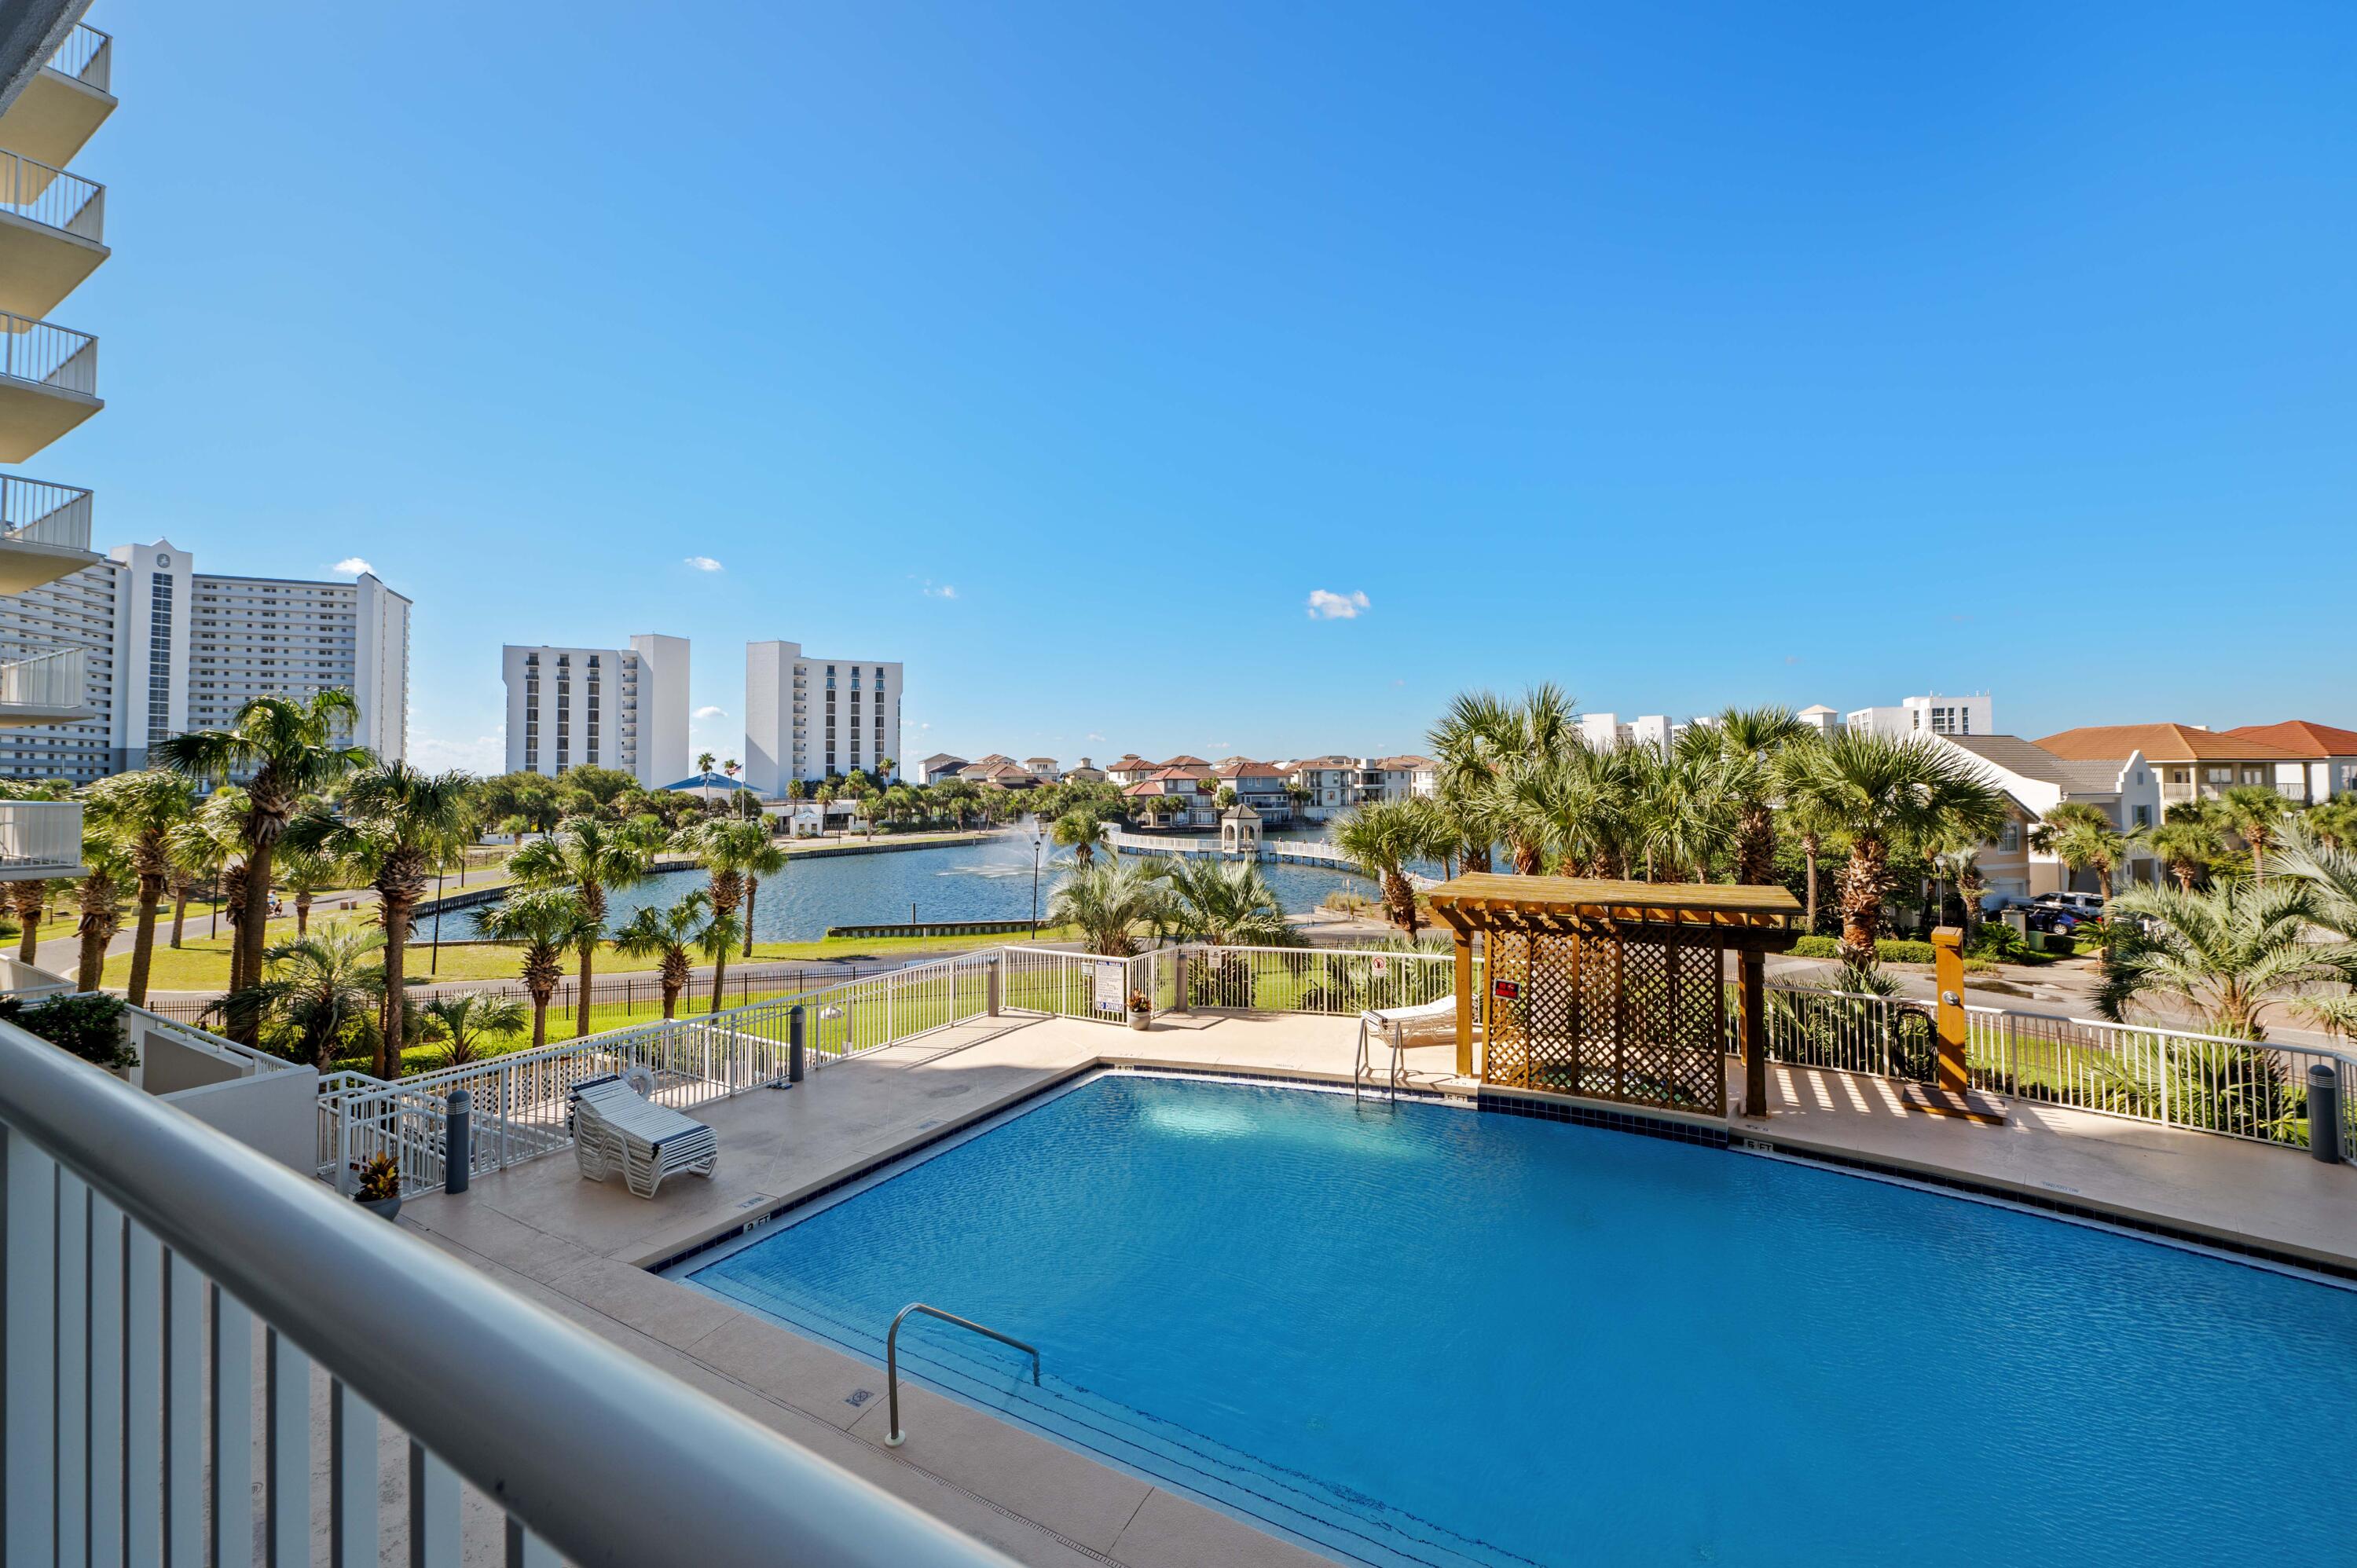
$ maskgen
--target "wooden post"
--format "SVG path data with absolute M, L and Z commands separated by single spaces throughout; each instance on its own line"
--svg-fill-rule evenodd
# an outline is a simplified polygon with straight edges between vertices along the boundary
M 1765 1117 L 1770 1113 L 1766 1053 L 1767 1048 L 1764 989 L 1764 951 L 1749 944 L 1740 950 L 1738 963 L 1745 1083 L 1742 1111 L 1747 1117 Z
M 1457 1052 L 1456 1071 L 1459 1077 L 1471 1078 L 1474 1070 L 1473 1034 L 1472 953 L 1470 930 L 1462 927 L 1453 929 L 1454 940 Z
M 1935 983 L 1938 993 L 1937 1016 L 1938 1056 L 1935 1080 L 1939 1090 L 1960 1100 L 1970 1090 L 1967 1055 L 1967 1016 L 1964 1005 L 1963 933 L 1958 928 L 1943 926 L 1932 932 L 1932 942 L 1935 950 Z

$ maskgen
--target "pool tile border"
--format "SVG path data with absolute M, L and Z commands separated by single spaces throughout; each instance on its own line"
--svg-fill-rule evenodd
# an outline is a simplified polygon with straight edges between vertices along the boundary
M 1727 1127 L 1649 1115 L 1638 1111 L 1612 1109 L 1560 1097 L 1526 1095 L 1483 1087 L 1475 1097 L 1476 1107 L 1484 1112 L 1626 1133 L 1707 1147 L 1727 1148 L 1731 1141 Z

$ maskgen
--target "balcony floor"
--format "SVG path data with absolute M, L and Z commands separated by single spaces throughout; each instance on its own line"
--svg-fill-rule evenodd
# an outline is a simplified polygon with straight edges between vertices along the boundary
M 404 1208 L 403 1225 L 794 1439 L 1028 1563 L 1308 1563 L 1323 1560 L 1191 1500 L 912 1385 L 904 1388 L 908 1444 L 886 1450 L 881 1371 L 643 1270 L 742 1221 L 1105 1059 L 1348 1080 L 1357 1034 L 1353 1019 L 1228 1015 L 1166 1018 L 1147 1036 L 1079 1019 L 980 1021 L 824 1069 L 791 1092 L 760 1091 L 698 1111 L 718 1132 L 723 1159 L 714 1179 L 680 1178 L 650 1202 L 580 1178 L 568 1154 L 477 1180 L 468 1195 L 422 1197 Z M 1990 1129 L 1906 1112 L 1889 1081 L 1814 1069 L 1775 1070 L 1776 1114 L 1765 1122 L 1735 1120 L 1736 1135 L 2031 1195 L 2357 1269 L 2357 1170 L 2322 1165 L 2298 1153 L 2068 1111 L 2018 1104 L 2008 1125 Z M 1419 1088 L 1469 1094 L 1475 1086 L 1452 1075 L 1453 1047 L 1411 1050 L 1409 1070 Z

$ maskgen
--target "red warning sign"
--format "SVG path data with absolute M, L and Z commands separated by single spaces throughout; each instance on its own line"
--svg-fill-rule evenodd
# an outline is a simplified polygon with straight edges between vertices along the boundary
M 1518 982 L 1506 979 L 1500 979 L 1493 982 L 1492 988 L 1493 996 L 1507 1000 L 1519 1000 L 1520 986 Z

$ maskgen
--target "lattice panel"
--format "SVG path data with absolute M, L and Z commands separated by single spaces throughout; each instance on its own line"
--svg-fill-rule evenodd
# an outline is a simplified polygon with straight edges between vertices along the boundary
M 1628 1103 L 1717 1113 L 1725 1112 L 1723 1047 L 1726 1027 L 1720 942 L 1707 932 L 1649 929 L 1641 935 L 1491 931 L 1485 1076 L 1486 1081 Z M 1519 992 L 1512 998 L 1496 993 L 1499 980 Z

